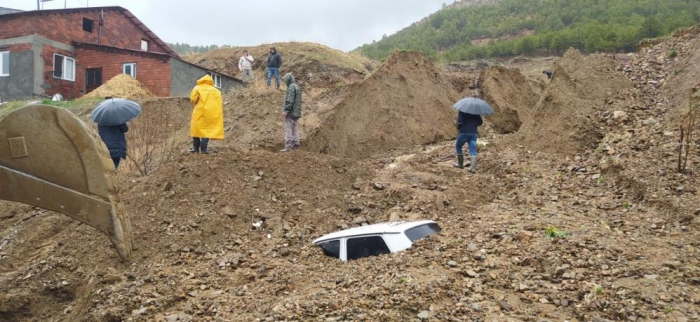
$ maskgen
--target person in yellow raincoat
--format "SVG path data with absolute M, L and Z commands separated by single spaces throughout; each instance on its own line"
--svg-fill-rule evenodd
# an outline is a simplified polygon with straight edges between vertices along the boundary
M 208 74 L 198 80 L 197 84 L 191 92 L 190 99 L 194 107 L 191 123 L 191 135 L 193 139 L 193 147 L 188 151 L 191 153 L 197 153 L 208 154 L 208 146 L 209 140 L 224 140 L 224 134 L 223 109 L 223 104 L 221 92 L 214 86 L 213 80 Z

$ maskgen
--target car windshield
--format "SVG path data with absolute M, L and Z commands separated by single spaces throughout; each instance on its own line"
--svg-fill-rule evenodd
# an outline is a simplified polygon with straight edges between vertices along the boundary
M 323 249 L 325 255 L 337 258 L 340 258 L 340 241 L 338 240 L 333 240 L 329 241 L 323 242 L 317 245 Z
M 438 224 L 434 223 L 429 223 L 409 229 L 405 233 L 406 235 L 412 242 L 421 239 L 425 238 L 433 234 L 435 234 L 441 231 L 441 229 Z
M 347 247 L 347 260 L 352 260 L 365 257 L 376 256 L 383 254 L 389 254 L 390 250 L 381 236 L 369 236 L 367 237 L 361 237 L 349 238 L 346 243 Z

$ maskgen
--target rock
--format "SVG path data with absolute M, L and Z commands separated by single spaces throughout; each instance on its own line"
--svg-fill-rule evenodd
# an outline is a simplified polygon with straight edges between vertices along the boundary
M 350 213 L 356 214 L 360 214 L 362 212 L 363 208 L 359 206 L 355 205 L 350 205 L 349 207 L 348 205 L 347 211 Z
M 540 303 L 545 304 L 549 303 L 549 300 L 543 297 L 544 298 L 540 298 L 539 301 Z
M 283 230 L 286 231 L 290 231 L 291 229 L 291 227 L 289 223 L 288 222 L 284 222 L 283 225 Z
M 264 178 L 261 176 L 255 175 L 257 176 L 253 176 L 253 181 L 257 181 L 256 182 L 261 180 Z
M 526 284 L 520 283 L 519 285 L 519 289 L 521 292 L 524 291 L 528 290 L 529 288 Z
M 172 182 L 169 182 L 169 181 L 165 183 L 163 187 L 163 191 L 169 191 L 171 190 L 173 186 Z
M 389 221 L 392 222 L 396 222 L 402 220 L 397 212 L 392 212 L 389 217 Z
M 479 312 L 482 310 L 481 305 L 477 303 L 472 303 L 471 306 L 472 310 Z
M 476 244 L 474 243 L 470 243 L 469 245 L 468 243 L 467 249 L 470 251 L 476 251 L 478 249 Z
M 473 258 L 476 260 L 482 261 L 486 260 L 486 255 L 485 251 L 481 250 L 479 251 L 478 251 L 473 254 Z
M 352 186 L 352 189 L 357 190 L 359 191 L 361 188 L 359 184 L 358 183 L 354 183 Z
M 644 278 L 648 280 L 655 281 L 658 277 L 658 275 L 655 275 L 652 274 L 648 275 L 644 275 Z
M 186 314 L 182 312 L 172 314 L 165 317 L 166 322 L 191 322 L 193 318 L 192 317 L 191 315 Z
M 357 216 L 353 221 L 354 224 L 362 224 L 367 222 L 367 219 L 363 216 Z
M 507 311 L 512 311 L 512 308 L 508 302 L 504 300 L 499 300 L 498 303 L 502 310 Z
M 426 320 L 430 318 L 430 312 L 427 310 L 423 310 L 425 311 L 421 311 L 417 316 L 418 318 L 422 320 Z
M 373 184 L 372 182 L 372 187 L 376 190 L 384 190 L 385 188 L 384 184 L 376 182 L 374 182 Z
M 179 245 L 175 244 L 171 244 L 170 246 L 170 250 L 173 252 L 180 252 L 178 251 L 182 248 Z
M 222 209 L 222 213 L 230 218 L 235 218 L 237 215 L 234 210 L 234 209 L 228 206 L 227 206 Z
M 451 267 L 455 267 L 457 266 L 457 262 L 452 260 L 447 263 L 447 265 Z
M 479 276 L 478 275 L 474 270 L 468 270 L 465 273 L 467 274 L 465 275 L 471 278 L 475 278 Z
M 106 284 L 111 284 L 115 283 L 120 282 L 124 279 L 123 278 L 121 275 L 113 274 L 108 274 L 104 276 L 102 282 Z
M 614 120 L 618 120 L 625 119 L 627 117 L 627 113 L 623 111 L 614 111 L 613 114 L 613 118 Z

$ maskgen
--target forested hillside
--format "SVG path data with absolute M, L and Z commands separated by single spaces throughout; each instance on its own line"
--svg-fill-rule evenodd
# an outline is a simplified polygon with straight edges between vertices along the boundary
M 561 53 L 570 47 L 575 47 L 584 52 L 602 51 L 607 52 L 632 51 L 641 39 L 662 36 L 678 28 L 689 26 L 700 22 L 700 0 L 501 0 L 496 3 L 477 6 L 465 6 L 457 2 L 397 33 L 356 49 L 372 59 L 383 59 L 394 50 L 414 50 L 449 61 L 455 61 L 486 57 L 505 57 L 524 54 L 541 53 Z

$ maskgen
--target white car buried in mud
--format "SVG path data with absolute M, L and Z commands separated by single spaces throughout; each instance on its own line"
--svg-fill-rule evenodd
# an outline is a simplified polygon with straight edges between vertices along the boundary
M 437 233 L 441 230 L 440 226 L 432 220 L 424 220 L 423 221 L 382 223 L 359 227 L 352 228 L 328 234 L 313 241 L 314 244 L 320 246 L 326 255 L 346 261 L 366 257 L 375 256 L 397 252 L 410 248 L 413 242 Z

